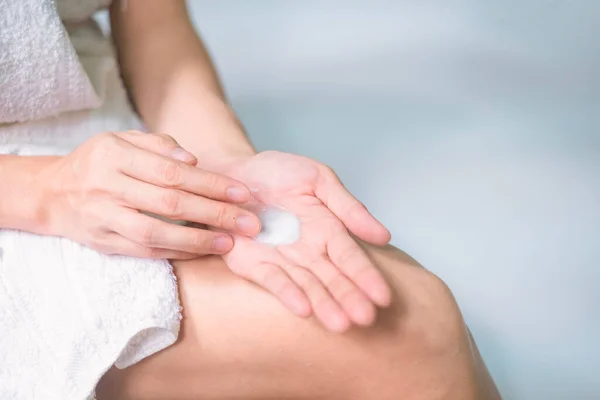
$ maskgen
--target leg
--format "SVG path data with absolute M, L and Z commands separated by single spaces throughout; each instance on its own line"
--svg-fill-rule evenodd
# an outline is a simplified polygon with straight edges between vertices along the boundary
M 385 248 L 366 247 L 367 251 L 388 277 L 396 296 L 392 307 L 381 312 L 374 327 L 363 329 L 356 328 L 343 335 L 325 332 L 316 322 L 294 317 L 270 295 L 230 273 L 219 257 L 209 257 L 175 264 L 184 311 L 180 338 L 175 345 L 125 370 L 111 369 L 98 386 L 98 399 L 302 399 L 455 400 L 492 400 L 500 398 L 472 340 L 450 291 L 441 281 L 399 250 L 389 246 Z

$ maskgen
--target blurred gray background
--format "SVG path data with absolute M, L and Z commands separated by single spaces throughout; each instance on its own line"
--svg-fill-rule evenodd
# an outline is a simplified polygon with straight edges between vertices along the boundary
M 189 0 L 193 18 L 211 50 L 235 107 L 260 149 L 278 149 L 312 156 L 334 167 L 350 189 L 392 230 L 394 243 L 444 279 L 453 290 L 492 373 L 506 400 L 600 400 L 600 105 L 600 1 L 594 0 L 415 1 L 289 0 Z

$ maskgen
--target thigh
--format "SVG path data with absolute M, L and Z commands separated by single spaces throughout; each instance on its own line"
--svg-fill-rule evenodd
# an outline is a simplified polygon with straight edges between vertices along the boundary
M 174 264 L 183 308 L 182 330 L 177 344 L 125 370 L 111 369 L 98 386 L 98 399 L 383 399 L 415 399 L 490 399 L 499 398 L 476 349 L 450 291 L 439 279 L 422 268 L 407 255 L 392 247 L 376 248 L 366 246 L 367 251 L 387 276 L 393 287 L 395 298 L 391 307 L 380 312 L 376 324 L 369 328 L 355 328 L 343 335 L 326 332 L 315 320 L 294 317 L 269 294 L 232 274 L 219 257 L 208 257 Z

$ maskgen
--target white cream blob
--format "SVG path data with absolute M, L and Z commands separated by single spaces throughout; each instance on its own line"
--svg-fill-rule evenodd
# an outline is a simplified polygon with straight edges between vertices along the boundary
M 261 231 L 254 239 L 259 242 L 272 246 L 291 244 L 300 239 L 301 225 L 300 220 L 293 214 L 279 207 L 269 205 L 264 207 L 257 213 L 262 225 Z

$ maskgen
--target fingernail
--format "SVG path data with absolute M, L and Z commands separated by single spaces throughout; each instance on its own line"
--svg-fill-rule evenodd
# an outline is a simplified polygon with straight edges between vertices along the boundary
M 173 158 L 183 162 L 188 163 L 196 160 L 196 158 L 190 153 L 184 149 L 180 147 L 177 147 L 177 148 L 173 150 L 171 154 Z
M 233 241 L 230 237 L 226 236 L 219 236 L 215 238 L 214 243 L 214 248 L 219 252 L 227 252 L 231 249 L 233 245 Z
M 243 214 L 242 216 L 238 217 L 236 223 L 238 228 L 243 232 L 250 235 L 254 235 L 259 233 L 260 229 L 260 223 L 257 217 L 248 216 Z
M 226 193 L 228 198 L 232 201 L 237 202 L 245 202 L 250 198 L 250 194 L 249 191 L 244 188 L 240 187 L 232 187 L 228 188 Z

